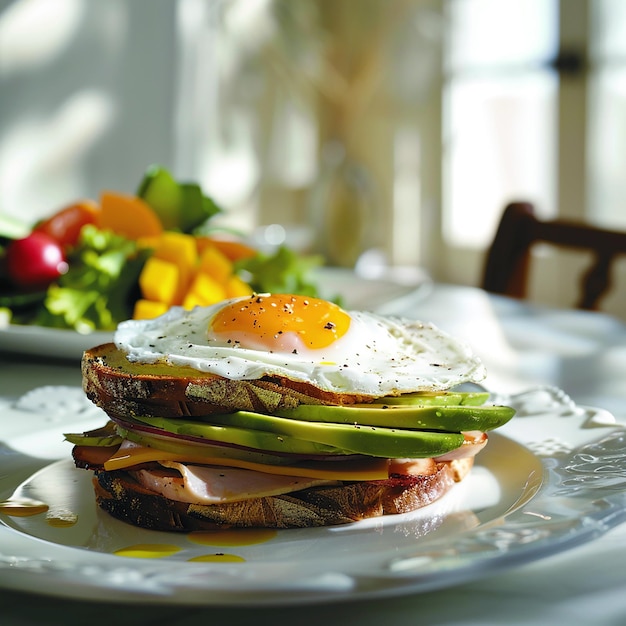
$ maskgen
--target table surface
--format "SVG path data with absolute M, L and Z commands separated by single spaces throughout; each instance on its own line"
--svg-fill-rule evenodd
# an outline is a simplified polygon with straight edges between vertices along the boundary
M 188 624 L 200 619 L 233 626 L 254 621 L 293 620 L 301 624 L 339 623 L 386 624 L 426 623 L 435 625 L 544 624 L 626 624 L 626 602 L 622 599 L 626 585 L 626 526 L 619 526 L 589 543 L 479 580 L 443 590 L 386 599 L 301 606 L 241 608 L 158 606 L 67 600 L 34 593 L 0 590 L 1 622 L 4 626 L 31 624 L 117 624 Z M 488 387 L 504 392 L 517 392 L 535 385 L 549 384 L 558 386 L 579 403 L 611 410 L 618 422 L 626 424 L 626 324 L 603 314 L 533 307 L 525 303 L 487 295 L 478 289 L 435 284 L 404 312 L 412 317 L 432 322 L 470 343 L 488 367 Z M 8 402 L 41 385 L 80 385 L 79 363 L 41 359 L 0 352 L 0 399 Z

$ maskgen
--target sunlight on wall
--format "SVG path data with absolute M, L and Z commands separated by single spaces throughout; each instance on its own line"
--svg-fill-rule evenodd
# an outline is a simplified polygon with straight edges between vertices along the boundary
M 154 161 L 173 168 L 172 142 L 175 58 L 174 17 L 176 5 L 168 0 L 110 0 L 106 2 L 87 2 L 83 0 L 14 0 L 1 3 L 0 18 L 0 212 L 31 223 L 80 198 L 97 198 L 104 188 L 133 193 L 146 168 Z
M 32 222 L 50 214 L 52 210 L 64 205 L 74 198 L 79 185 L 76 166 L 90 148 L 104 135 L 114 115 L 114 106 L 111 98 L 101 91 L 84 91 L 71 94 L 59 108 L 45 116 L 24 118 L 7 130 L 0 145 L 0 186 L 3 194 L 2 203 L 5 213 Z
M 84 13 L 84 0 L 56 0 L 52 3 L 48 0 L 19 0 L 8 7 L 0 16 L 0 75 L 6 76 L 45 65 L 65 49 L 73 37 Z
M 111 98 L 101 91 L 94 89 L 85 89 L 71 93 L 52 110 L 43 111 L 24 102 L 19 117 L 0 134 L 0 188 L 2 192 L 2 210 L 8 214 L 31 223 L 50 213 L 51 209 L 68 202 L 79 186 L 76 176 L 76 165 L 90 148 L 102 138 L 114 115 L 114 108 Z M 21 0 L 9 6 L 0 16 L 0 75 L 7 89 L 17 80 L 44 71 L 68 50 L 80 27 L 85 11 L 84 0 L 60 0 L 53 2 L 42 0 Z

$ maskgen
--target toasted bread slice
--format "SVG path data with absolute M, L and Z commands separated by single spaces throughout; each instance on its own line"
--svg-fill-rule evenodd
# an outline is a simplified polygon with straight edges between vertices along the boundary
M 232 380 L 186 367 L 173 366 L 166 363 L 144 364 L 129 362 L 123 353 L 111 342 L 85 351 L 82 360 L 83 388 L 88 398 L 110 414 L 173 417 L 181 417 L 242 410 L 270 413 L 279 408 L 292 408 L 300 404 L 348 404 L 368 402 L 372 399 L 368 396 L 347 393 L 341 394 L 321 390 L 307 383 L 294 381 L 281 377 L 270 376 L 257 380 Z
M 77 466 L 94 469 L 94 488 L 98 505 L 114 517 L 147 529 L 184 532 L 229 527 L 299 528 L 343 524 L 368 518 L 413 511 L 433 502 L 448 492 L 454 483 L 463 480 L 473 466 L 473 457 L 443 462 L 431 461 L 431 470 L 415 475 L 393 475 L 388 479 L 318 486 L 286 494 L 252 498 L 216 505 L 192 504 L 170 499 L 143 486 L 134 476 L 132 470 L 105 471 L 99 462 L 82 463 L 76 456 Z M 130 363 L 112 342 L 85 351 L 82 361 L 83 387 L 89 399 L 112 416 L 126 417 L 135 415 L 173 417 L 183 417 L 241 410 L 270 413 L 279 408 L 295 407 L 300 404 L 347 404 L 368 402 L 373 398 L 364 395 L 330 393 L 307 384 L 276 377 L 265 377 L 259 380 L 231 380 L 185 367 L 175 367 L 165 363 L 147 364 Z
M 302 528 L 343 524 L 380 516 L 411 512 L 427 505 L 440 498 L 467 475 L 473 464 L 473 457 L 456 461 L 437 463 L 431 474 L 406 476 L 394 475 L 387 480 L 347 483 L 338 486 L 318 487 L 278 496 L 270 496 L 217 505 L 198 505 L 168 499 L 147 489 L 134 480 L 131 472 L 121 471 L 95 471 L 94 486 L 98 505 L 114 517 L 144 528 L 165 531 L 182 531 L 210 530 L 227 527 Z

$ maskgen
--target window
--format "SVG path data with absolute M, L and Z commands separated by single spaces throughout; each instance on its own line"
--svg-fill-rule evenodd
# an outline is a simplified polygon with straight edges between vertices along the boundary
M 591 15 L 590 32 L 589 121 L 588 129 L 589 163 L 589 186 L 588 193 L 590 214 L 598 223 L 613 227 L 626 229 L 626 13 L 626 3 L 620 0 L 600 0 L 591 3 L 593 10 Z
M 451 0 L 448 4 L 449 34 L 445 53 L 443 153 L 444 184 L 443 201 L 443 236 L 452 245 L 483 248 L 490 241 L 503 206 L 512 199 L 520 197 L 535 201 L 545 214 L 555 211 L 555 114 L 558 95 L 558 75 L 549 65 L 558 48 L 558 16 L 556 0 Z
M 448 22 L 448 36 L 444 46 L 444 70 L 442 74 L 442 138 L 441 244 L 425 263 L 434 267 L 436 279 L 477 285 L 480 280 L 484 250 L 490 242 L 503 207 L 513 199 L 532 200 L 543 217 L 556 216 L 583 219 L 608 227 L 626 229 L 626 3 L 620 0 L 443 0 Z M 553 273 L 540 271 L 542 284 L 534 290 L 540 301 L 565 306 L 573 301 L 563 270 L 573 262 L 570 256 Z M 606 310 L 626 315 L 614 296 Z M 626 282 L 626 267 L 619 265 L 615 283 Z

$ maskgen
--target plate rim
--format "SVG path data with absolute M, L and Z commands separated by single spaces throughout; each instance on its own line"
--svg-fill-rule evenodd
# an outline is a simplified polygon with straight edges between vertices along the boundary
M 18 544 L 42 540 L 0 523 L 0 586 L 17 590 L 34 590 L 49 595 L 98 601 L 133 602 L 157 602 L 171 604 L 211 606 L 276 606 L 389 597 L 446 588 L 563 551 L 596 538 L 626 518 L 626 497 L 606 481 L 623 476 L 626 463 L 626 429 L 611 421 L 604 410 L 573 405 L 566 398 L 549 395 L 528 410 L 528 394 L 546 393 L 535 389 L 510 397 L 511 404 L 524 407 L 515 419 L 525 422 L 521 428 L 509 430 L 504 427 L 494 434 L 522 446 L 540 461 L 543 472 L 543 482 L 526 501 L 498 518 L 458 535 L 451 547 L 449 537 L 418 545 L 408 553 L 397 554 L 384 574 L 357 577 L 342 571 L 322 572 L 316 579 L 297 581 L 294 586 L 270 587 L 248 583 L 240 593 L 218 586 L 208 589 L 200 585 L 164 587 L 155 568 L 163 570 L 163 563 L 146 563 L 138 559 L 127 560 L 117 568 L 134 572 L 135 587 L 123 590 L 114 585 L 72 578 L 68 565 L 61 560 L 49 563 L 47 573 L 55 578 L 56 585 L 41 586 L 31 584 L 46 574 L 46 566 L 20 554 L 4 554 L 5 535 L 19 536 Z M 617 450 L 624 459 L 613 476 L 589 473 L 577 475 L 573 470 L 582 453 L 588 457 L 591 450 L 600 463 L 603 454 L 615 456 Z M 546 416 L 560 428 L 568 440 L 574 441 L 569 450 L 551 444 L 542 450 L 536 440 L 538 422 L 545 424 Z M 78 554 L 101 555 L 103 560 L 120 557 L 52 544 L 73 558 Z M 219 564 L 221 574 L 236 580 L 243 570 Z M 85 421 L 103 418 L 99 409 L 82 415 Z M 20 436 L 19 426 L 2 443 L 9 444 Z M 214 572 L 215 565 L 194 570 L 196 574 Z M 10 566 L 10 581 L 1 575 Z M 428 562 L 434 565 L 429 577 Z M 33 424 L 24 421 L 24 430 Z

